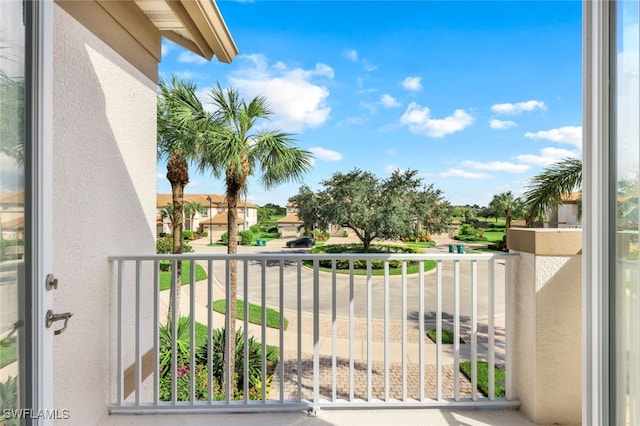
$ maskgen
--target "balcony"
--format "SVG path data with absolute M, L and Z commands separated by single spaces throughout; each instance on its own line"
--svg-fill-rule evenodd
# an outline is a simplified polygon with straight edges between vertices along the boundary
M 432 253 L 416 255 L 314 255 L 298 252 L 261 253 L 116 256 L 110 257 L 115 288 L 111 322 L 114 331 L 113 382 L 109 409 L 112 414 L 179 414 L 308 411 L 312 415 L 327 411 L 342 419 L 365 407 L 369 417 L 381 410 L 401 408 L 437 408 L 430 415 L 450 414 L 462 409 L 483 408 L 484 415 L 498 417 L 512 424 L 529 424 L 516 409 L 520 407 L 534 422 L 543 419 L 544 404 L 539 399 L 542 390 L 530 387 L 544 385 L 539 367 L 522 365 L 524 359 L 539 362 L 537 346 L 543 347 L 543 337 L 530 331 L 543 322 L 513 310 L 521 308 L 525 281 L 538 280 L 528 269 L 527 248 L 524 253 L 496 254 L 480 253 L 464 254 Z M 240 338 L 245 349 L 253 338 L 258 344 L 256 383 L 271 383 L 231 399 L 229 385 L 214 375 L 216 350 L 187 351 L 186 359 L 180 362 L 174 342 L 171 351 L 170 371 L 160 372 L 161 341 L 158 330 L 167 323 L 167 309 L 177 312 L 175 276 L 170 290 L 159 291 L 161 261 L 168 261 L 175 272 L 178 260 L 190 262 L 182 273 L 194 278 L 197 264 L 207 272 L 207 278 L 196 282 L 193 278 L 182 289 L 179 315 L 189 317 L 187 347 L 196 347 L 196 333 L 211 336 L 215 330 L 229 327 L 225 316 L 210 309 L 211 301 L 224 299 L 229 310 L 228 288 L 231 264 L 236 261 L 238 299 L 247 302 L 243 304 L 244 319 L 237 321 L 236 329 L 247 330 Z M 275 328 L 248 323 L 250 304 L 256 305 L 263 325 L 267 323 L 267 307 L 282 313 Z M 251 389 L 249 362 L 237 367 L 239 389 Z M 188 367 L 200 364 L 200 380 L 190 380 Z M 445 330 L 454 334 L 452 344 L 441 343 Z M 469 377 L 460 372 L 460 364 L 470 360 Z M 176 341 L 177 318 L 170 323 L 172 342 Z M 485 362 L 487 373 L 478 373 L 478 361 Z M 477 385 L 484 375 L 487 385 L 482 392 Z M 435 330 L 435 343 L 427 337 L 428 330 Z M 526 384 L 527 374 L 534 374 L 538 379 Z M 495 375 L 503 373 L 504 379 L 495 380 Z M 425 272 L 431 261 L 436 267 Z M 504 387 L 504 395 L 498 394 L 499 386 Z M 358 262 L 365 267 L 356 273 Z M 223 359 L 230 359 L 226 348 Z M 277 362 L 272 362 L 275 347 Z

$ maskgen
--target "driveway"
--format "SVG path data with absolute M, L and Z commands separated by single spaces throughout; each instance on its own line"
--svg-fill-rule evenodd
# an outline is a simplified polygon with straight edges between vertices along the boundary
M 368 289 L 366 276 L 355 276 L 353 282 L 353 293 L 350 293 L 350 280 L 347 274 L 337 274 L 335 278 L 335 296 L 333 292 L 333 277 L 331 273 L 319 272 L 319 313 L 331 316 L 334 297 L 338 317 L 347 317 L 352 302 L 356 317 L 366 317 L 368 306 Z M 284 261 L 282 271 L 284 286 L 284 310 L 296 310 L 299 302 L 303 311 L 309 313 L 313 312 L 313 271 L 304 267 L 300 268 L 300 287 L 298 288 L 298 267 L 296 262 Z M 442 262 L 442 302 L 444 323 L 452 321 L 454 309 L 454 278 L 453 262 Z M 280 262 L 265 262 L 264 282 L 266 304 L 280 309 Z M 460 310 L 463 323 L 471 318 L 471 262 L 460 261 Z M 402 277 L 394 276 L 389 279 L 388 290 L 389 320 L 402 320 Z M 260 262 L 250 261 L 246 266 L 248 273 L 248 300 L 261 305 L 263 268 Z M 479 261 L 477 265 L 478 279 L 478 318 L 481 323 L 488 315 L 488 297 L 487 262 Z M 418 274 L 407 276 L 406 291 L 406 315 L 411 322 L 417 322 L 419 309 L 419 287 Z M 428 324 L 434 322 L 436 309 L 436 275 L 434 270 L 425 274 L 424 299 L 425 319 Z M 372 319 L 383 319 L 385 307 L 385 287 L 383 277 L 371 277 L 371 297 Z M 495 264 L 495 301 L 496 325 L 501 325 L 504 312 L 504 259 Z M 309 249 L 289 249 L 285 247 L 286 239 L 270 240 L 265 247 L 239 246 L 238 253 L 307 253 Z M 214 276 L 218 294 L 224 294 L 225 266 L 223 262 L 214 262 Z M 205 238 L 191 243 L 197 253 L 226 253 L 226 247 L 209 247 Z M 450 241 L 445 235 L 436 239 L 437 246 L 427 250 L 433 252 L 447 252 Z M 241 297 L 244 292 L 244 265 L 241 261 L 238 265 L 238 293 Z M 329 243 L 337 243 L 346 239 L 335 238 Z

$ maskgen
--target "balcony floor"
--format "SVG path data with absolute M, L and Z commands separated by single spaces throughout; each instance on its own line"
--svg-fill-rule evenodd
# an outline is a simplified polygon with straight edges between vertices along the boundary
M 217 424 L 228 426 L 243 426 L 250 425 L 273 426 L 298 425 L 335 426 L 386 425 L 392 426 L 401 425 L 405 426 L 414 425 L 442 426 L 451 425 L 480 426 L 478 425 L 507 426 L 534 425 L 520 411 L 516 410 L 456 409 L 433 409 L 355 410 L 323 410 L 318 417 L 309 417 L 305 412 L 299 413 L 256 413 L 234 414 L 194 415 L 151 415 L 147 416 L 137 415 L 112 415 L 102 424 L 115 426 L 126 425 L 144 426 L 185 425 L 195 426 Z

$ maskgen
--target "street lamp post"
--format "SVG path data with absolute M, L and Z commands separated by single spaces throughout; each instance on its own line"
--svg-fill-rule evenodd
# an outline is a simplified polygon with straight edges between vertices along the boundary
M 211 196 L 207 196 L 207 200 L 208 200 L 210 205 L 209 212 L 209 228 L 208 226 L 210 241 L 210 245 L 212 245 L 212 231 L 211 227 L 212 223 L 212 200 Z

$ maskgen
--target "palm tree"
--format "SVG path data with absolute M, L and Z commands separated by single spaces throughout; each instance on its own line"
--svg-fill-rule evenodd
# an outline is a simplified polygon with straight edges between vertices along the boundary
M 190 105 L 196 109 L 189 116 L 196 117 L 194 126 L 203 129 L 203 142 L 200 153 L 198 166 L 201 171 L 210 170 L 214 176 L 225 180 L 226 192 L 228 231 L 228 254 L 237 254 L 238 228 L 237 206 L 241 195 L 246 190 L 249 177 L 260 170 L 260 181 L 267 191 L 282 183 L 300 181 L 302 177 L 311 167 L 312 154 L 293 145 L 293 141 L 290 134 L 266 129 L 255 130 L 258 120 L 267 119 L 272 113 L 264 97 L 258 96 L 247 102 L 232 88 L 223 89 L 219 84 L 209 92 L 215 111 L 212 115 L 208 115 L 200 103 Z M 237 285 L 237 264 L 234 260 L 230 265 L 227 319 L 228 336 L 235 336 Z M 231 391 L 234 392 L 234 365 L 230 362 L 230 367 Z M 228 338 L 229 352 L 232 358 L 235 351 L 235 341 Z M 205 130 L 204 121 L 209 123 Z
M 163 209 L 160 210 L 160 215 L 163 220 L 168 218 L 170 222 L 170 226 L 172 230 L 173 228 L 173 214 L 174 210 L 173 205 L 172 203 L 167 203 L 167 206 Z
M 527 213 L 525 217 L 528 227 L 531 227 L 536 219 L 543 216 L 550 209 L 557 208 L 562 202 L 562 197 L 581 187 L 582 175 L 582 161 L 577 158 L 567 158 L 555 163 L 532 178 L 527 190 L 523 195 L 524 202 Z
M 511 191 L 506 192 L 495 195 L 489 205 L 489 208 L 493 211 L 496 216 L 496 218 L 504 212 L 505 218 L 505 228 L 510 228 L 511 224 L 512 216 L 512 210 L 516 201 Z
M 189 230 L 193 232 L 193 224 L 196 213 L 204 214 L 205 210 L 204 206 L 200 203 L 196 201 L 188 201 L 183 204 L 184 213 L 189 219 Z
M 0 112 L 0 136 L 0 153 L 4 154 L 13 159 L 19 167 L 24 167 L 24 129 L 25 87 L 24 78 L 17 79 L 8 76 L 4 71 L 0 70 Z
M 186 101 L 196 99 L 195 92 L 196 88 L 194 84 L 182 81 L 173 76 L 171 82 L 167 84 L 162 78 L 159 82 L 159 91 L 157 113 L 157 133 L 158 137 L 157 150 L 158 160 L 167 160 L 167 178 L 171 184 L 172 194 L 172 210 L 171 214 L 173 245 L 173 254 L 182 254 L 183 236 L 183 206 L 184 188 L 189 182 L 188 162 L 195 157 L 197 142 L 195 129 L 190 127 L 191 122 L 184 119 L 184 106 Z M 176 268 L 177 290 L 176 305 L 179 311 L 181 287 L 181 262 L 177 262 Z M 168 318 L 171 318 L 171 304 L 170 302 Z

